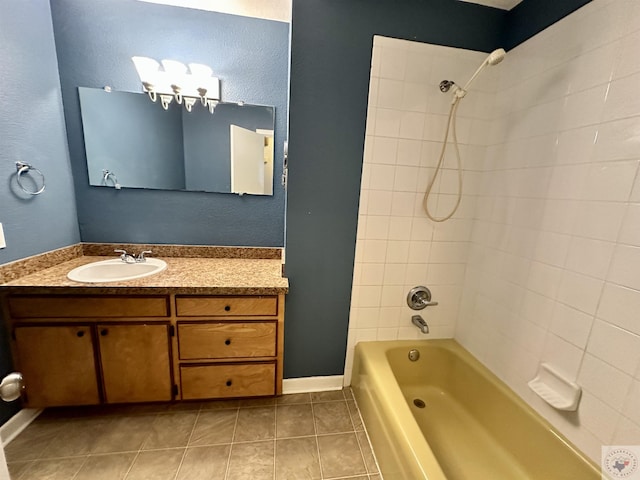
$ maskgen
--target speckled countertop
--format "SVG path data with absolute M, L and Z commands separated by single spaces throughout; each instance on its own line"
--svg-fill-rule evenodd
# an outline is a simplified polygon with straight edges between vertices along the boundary
M 230 295 L 268 295 L 288 293 L 288 279 L 282 276 L 282 263 L 280 258 L 245 258 L 247 257 L 276 255 L 258 255 L 244 254 L 237 258 L 212 258 L 204 256 L 190 257 L 153 255 L 167 262 L 167 267 L 164 271 L 148 277 L 121 282 L 95 283 L 80 283 L 69 280 L 66 275 L 72 269 L 85 264 L 110 258 L 117 258 L 116 254 L 105 256 L 87 255 L 88 251 L 94 252 L 86 247 L 76 252 L 82 255 L 58 255 L 61 261 L 51 266 L 27 272 L 13 279 L 5 278 L 5 283 L 0 284 L 0 289 L 14 293 L 23 292 L 27 286 L 30 293 L 59 293 L 63 291 L 75 293 L 126 294 L 138 293 L 157 294 L 177 293 L 186 294 Z M 180 255 L 179 248 L 171 251 L 169 255 Z

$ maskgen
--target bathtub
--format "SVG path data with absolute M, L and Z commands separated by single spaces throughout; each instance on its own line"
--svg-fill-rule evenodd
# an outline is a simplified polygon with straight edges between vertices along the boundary
M 356 345 L 352 381 L 352 387 L 382 473 L 385 480 L 601 480 L 600 469 L 573 446 L 545 420 L 454 340 L 410 341 L 363 342 Z M 407 356 L 411 349 L 417 349 L 421 357 L 413 363 Z

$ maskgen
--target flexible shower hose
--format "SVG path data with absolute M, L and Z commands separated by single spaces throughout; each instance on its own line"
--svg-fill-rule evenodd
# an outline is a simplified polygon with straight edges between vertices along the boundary
M 462 196 L 462 170 L 460 154 L 458 144 L 456 128 L 456 116 L 459 103 L 462 97 L 455 96 L 450 108 L 445 134 L 441 151 L 435 172 L 426 189 L 423 199 L 423 208 L 428 218 L 435 222 L 442 222 L 447 220 L 453 216 L 457 210 L 460 204 Z M 458 193 L 456 202 L 451 212 L 447 215 L 443 217 L 436 217 L 429 212 L 428 200 L 435 182 L 441 170 L 444 161 L 450 129 L 452 132 L 452 137 L 456 155 L 458 178 Z

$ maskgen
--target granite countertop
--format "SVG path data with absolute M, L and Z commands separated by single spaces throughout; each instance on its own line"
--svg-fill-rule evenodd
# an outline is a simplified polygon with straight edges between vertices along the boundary
M 75 293 L 130 294 L 134 293 L 161 294 L 174 293 L 183 294 L 232 295 L 274 295 L 288 292 L 288 279 L 282 276 L 282 263 L 280 258 L 186 258 L 175 256 L 153 256 L 167 262 L 167 269 L 152 276 L 121 282 L 93 283 L 80 283 L 68 279 L 66 275 L 72 269 L 88 263 L 118 257 L 89 255 L 84 254 L 0 284 L 0 289 L 14 293 L 26 292 L 25 287 L 31 293 Z

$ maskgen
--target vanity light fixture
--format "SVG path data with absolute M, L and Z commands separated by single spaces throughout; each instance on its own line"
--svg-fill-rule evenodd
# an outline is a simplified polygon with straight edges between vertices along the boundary
M 175 99 L 176 103 L 185 105 L 186 110 L 190 112 L 198 100 L 212 113 L 220 100 L 220 80 L 212 75 L 213 71 L 208 65 L 193 63 L 186 65 L 178 61 L 165 59 L 160 62 L 148 57 L 134 56 L 133 61 L 144 90 L 153 102 L 157 101 L 158 97 L 163 108 L 167 110 L 170 103 Z

